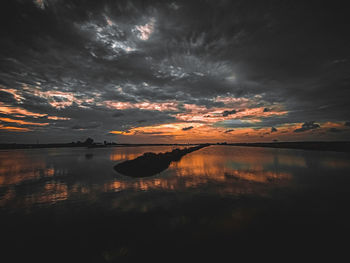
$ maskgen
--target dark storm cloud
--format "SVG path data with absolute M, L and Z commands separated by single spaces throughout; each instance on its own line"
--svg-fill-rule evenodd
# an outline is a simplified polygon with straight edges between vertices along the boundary
M 330 128 L 328 131 L 328 132 L 335 133 L 343 132 L 343 130 L 335 128 Z
M 100 121 L 102 124 L 101 129 L 105 131 L 110 131 L 114 130 L 125 131 L 135 127 L 164 124 L 162 123 L 176 122 L 175 118 L 171 116 L 166 112 L 146 110 L 136 109 L 126 109 L 126 110 L 114 112 L 114 110 L 109 110 L 110 115 L 105 113 L 100 117 Z M 120 115 L 122 111 L 123 115 Z
M 111 115 L 115 118 L 117 118 L 125 115 L 124 114 L 122 111 L 118 111 L 112 114 L 114 115 Z
M 0 102 L 9 107 L 19 107 L 28 111 L 48 115 L 39 119 L 51 124 L 42 128 L 48 133 L 60 130 L 60 136 L 71 136 L 75 132 L 85 132 L 71 127 L 84 127 L 97 122 L 102 125 L 89 129 L 103 135 L 110 130 L 126 130 L 139 125 L 152 125 L 177 121 L 173 116 L 177 111 L 162 110 L 130 109 L 124 105 L 138 105 L 143 102 L 159 104 L 170 101 L 179 102 L 178 112 L 184 111 L 184 104 L 194 104 L 208 107 L 224 107 L 223 103 L 215 100 L 218 96 L 249 99 L 249 107 L 264 107 L 264 113 L 270 112 L 276 103 L 283 105 L 288 113 L 287 117 L 261 117 L 261 128 L 298 122 L 302 119 L 315 119 L 320 122 L 339 121 L 343 122 L 349 118 L 350 107 L 348 103 L 350 79 L 349 63 L 350 59 L 347 9 L 343 5 L 316 1 L 299 2 L 291 1 L 142 1 L 44 0 L 40 1 L 20 0 L 6 0 L 1 2 L 0 19 L 1 40 L 0 45 Z M 240 121 L 228 122 L 216 124 L 226 127 L 250 127 L 257 124 Z M 122 106 L 114 108 L 106 106 L 106 101 L 123 102 Z M 48 119 L 49 115 L 68 119 L 64 121 Z M 223 110 L 222 115 L 226 117 L 236 112 Z M 35 121 L 35 117 L 27 116 L 24 120 Z M 5 91 L 11 89 L 17 96 Z
M 222 111 L 222 116 L 226 117 L 230 115 L 238 113 L 237 112 L 237 111 L 233 109 L 234 110 L 227 111 L 227 110 L 223 112 Z
M 304 132 L 306 131 L 315 129 L 320 128 L 320 125 L 316 123 L 313 122 L 315 121 L 308 121 L 310 122 L 306 122 L 300 127 L 302 128 L 295 129 L 294 132 Z
M 185 127 L 181 129 L 184 131 L 190 130 L 194 128 L 193 126 L 188 126 L 190 127 Z
M 13 95 L 9 93 L 4 91 L 0 91 L 0 97 L 2 102 L 7 103 L 11 103 L 9 104 L 16 103 L 16 101 L 13 96 Z

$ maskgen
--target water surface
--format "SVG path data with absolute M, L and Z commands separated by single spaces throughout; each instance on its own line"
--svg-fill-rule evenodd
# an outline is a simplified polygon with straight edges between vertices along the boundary
M 349 233 L 349 183 L 350 169 L 349 154 L 330 152 L 226 146 L 210 146 L 186 155 L 178 162 L 172 163 L 168 169 L 157 175 L 146 178 L 130 178 L 114 172 L 113 166 L 119 162 L 135 158 L 146 152 L 161 152 L 170 151 L 177 147 L 156 146 L 142 147 L 32 149 L 0 151 L 0 211 L 4 251 L 13 257 L 13 262 L 18 262 L 21 256 L 40 262 L 136 262 L 142 260 L 167 261 L 212 259 L 217 260 L 254 257 L 258 251 L 261 258 L 274 259 L 286 253 L 297 258 L 302 254 L 312 257 L 339 256 L 344 246 L 340 240 Z

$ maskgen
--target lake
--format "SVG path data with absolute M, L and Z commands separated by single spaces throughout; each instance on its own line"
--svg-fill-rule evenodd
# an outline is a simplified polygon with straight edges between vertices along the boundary
M 224 262 L 238 260 L 292 260 L 327 258 L 333 261 L 346 255 L 349 231 L 350 179 L 350 155 L 346 153 L 230 146 L 219 145 L 204 148 L 186 155 L 178 162 L 173 162 L 168 169 L 157 175 L 145 178 L 132 178 L 117 173 L 113 168 L 117 163 L 135 158 L 146 152 L 167 152 L 179 147 L 162 146 L 93 148 L 73 148 L 6 150 L 0 151 L 0 184 L 1 262 L 23 262 L 23 260 L 35 262 L 125 262 L 156 261 L 169 262 L 206 261 Z

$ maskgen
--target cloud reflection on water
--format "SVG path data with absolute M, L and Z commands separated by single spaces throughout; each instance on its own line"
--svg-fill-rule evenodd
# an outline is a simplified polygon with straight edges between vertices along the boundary
M 339 158 L 338 154 L 332 153 L 318 153 L 294 150 L 216 146 L 208 147 L 184 156 L 179 162 L 172 163 L 168 169 L 160 174 L 147 178 L 131 178 L 120 175 L 112 170 L 116 162 L 135 158 L 147 151 L 159 152 L 170 151 L 175 147 L 164 146 L 162 147 L 127 147 L 96 149 L 54 149 L 42 151 L 32 150 L 0 151 L 0 207 L 26 207 L 36 205 L 48 205 L 63 201 L 76 202 L 99 202 L 107 196 L 113 204 L 121 205 L 119 192 L 129 192 L 127 199 L 142 200 L 142 193 L 146 192 L 154 194 L 160 191 L 179 193 L 187 193 L 202 192 L 206 194 L 233 195 L 251 194 L 265 196 L 274 188 L 289 187 L 295 183 L 295 177 L 303 173 L 307 174 L 318 168 L 325 170 L 348 169 L 349 165 L 345 158 Z M 90 159 L 82 158 L 87 154 L 93 154 L 94 158 Z

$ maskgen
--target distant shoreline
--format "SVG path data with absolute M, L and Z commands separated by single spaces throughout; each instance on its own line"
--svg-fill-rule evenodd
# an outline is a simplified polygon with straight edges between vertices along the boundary
M 121 147 L 132 147 L 153 146 L 184 146 L 199 145 L 199 143 L 189 144 L 110 144 L 104 145 L 105 144 L 100 144 L 68 143 L 62 143 L 40 144 L 20 144 L 12 143 L 10 144 L 0 144 L 0 150 L 13 149 L 34 149 L 55 148 L 77 148 L 81 147 L 92 148 L 100 148 Z
M 255 143 L 208 143 L 208 145 L 240 146 L 243 147 L 260 147 L 275 148 L 298 149 L 307 150 L 322 151 L 350 152 L 350 141 L 335 141 L 331 142 L 319 141 L 308 141 L 306 142 L 287 142 Z M 33 149 L 56 148 L 73 148 L 78 147 L 97 148 L 120 147 L 131 147 L 154 146 L 185 146 L 198 145 L 201 143 L 181 144 L 127 144 L 129 143 L 122 144 L 118 144 L 114 143 L 110 144 L 102 144 L 66 143 L 39 144 L 17 144 L 14 143 L 10 144 L 0 144 L 0 150 L 21 149 Z
M 262 143 L 240 143 L 220 144 L 223 145 L 234 146 L 257 147 L 277 148 L 294 149 L 310 150 L 317 151 L 327 151 L 346 152 L 350 152 L 350 142 L 346 141 L 321 142 L 319 141 L 309 141 L 307 142 L 284 142 Z

